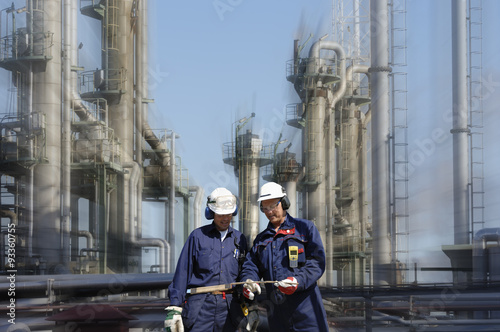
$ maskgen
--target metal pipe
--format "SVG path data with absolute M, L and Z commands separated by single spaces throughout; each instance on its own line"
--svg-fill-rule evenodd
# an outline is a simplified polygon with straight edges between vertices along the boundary
M 51 286 L 52 291 L 57 291 L 66 295 L 83 296 L 102 296 L 125 293 L 131 291 L 162 289 L 166 289 L 173 279 L 173 274 L 158 273 L 152 274 L 144 274 L 98 274 L 94 275 L 90 274 L 81 275 L 77 274 L 65 275 L 23 276 L 16 276 L 16 298 L 46 297 L 47 285 L 47 279 L 53 279 L 54 280 Z M 3 281 L 0 285 L 0 299 L 6 298 L 11 283 Z
M 131 206 L 129 208 L 130 236 L 132 243 L 141 247 L 151 246 L 159 248 L 159 259 L 162 266 L 160 270 L 161 273 L 170 270 L 170 265 L 169 260 L 165 259 L 170 251 L 170 246 L 168 242 L 160 238 L 138 238 L 136 230 L 137 226 L 135 222 L 137 217 L 137 201 L 135 198 L 137 194 L 136 192 L 138 187 L 137 184 L 139 181 L 141 172 L 139 164 L 134 162 L 135 163 L 127 163 L 122 166 L 125 168 L 131 168 L 132 172 L 129 179 L 129 201 Z
M 142 142 L 143 138 L 142 133 L 143 128 L 142 124 L 144 120 L 143 115 L 143 90 L 144 92 L 143 80 L 144 70 L 142 56 L 143 58 L 142 48 L 143 44 L 142 40 L 144 35 L 142 21 L 146 19 L 147 15 L 142 6 L 142 1 L 137 1 L 137 17 L 136 26 L 135 59 L 135 71 L 136 75 L 135 82 L 135 119 L 136 123 L 135 128 L 135 157 L 136 163 L 140 166 L 139 173 L 140 178 L 142 174 L 143 157 L 142 156 Z M 142 235 L 142 181 L 137 181 L 135 185 L 137 186 L 136 192 L 137 224 L 138 233 Z
M 72 89 L 71 70 L 71 46 L 72 42 L 71 21 L 71 8 L 72 10 L 71 0 L 64 0 L 64 14 L 63 47 L 63 89 L 64 97 L 62 135 L 62 204 L 61 233 L 62 241 L 61 262 L 68 269 L 71 258 L 70 237 L 71 226 L 70 221 L 71 195 L 71 93 Z
M 148 31 L 148 22 L 147 18 L 148 4 L 148 0 L 141 0 L 142 6 L 140 6 L 140 16 L 145 19 L 139 19 L 138 23 L 142 31 L 140 34 L 141 38 L 137 42 L 139 43 L 139 47 L 138 53 L 141 58 L 140 62 L 141 74 L 137 82 L 141 84 L 142 112 L 142 123 L 141 128 L 143 137 L 153 150 L 158 150 L 155 153 L 162 162 L 162 166 L 166 166 L 169 165 L 170 159 L 168 152 L 163 152 L 167 150 L 167 148 L 163 142 L 155 135 L 147 121 L 148 119 L 148 110 L 147 103 L 144 102 L 144 97 L 147 97 L 149 93 L 148 88 L 148 76 L 145 72 L 149 66 L 148 65 L 148 36 L 146 32 Z
M 472 282 L 486 282 L 488 279 L 488 257 L 486 253 L 488 241 L 493 241 L 497 242 L 498 247 L 500 244 L 500 228 L 486 228 L 480 230 L 475 234 L 473 239 L 472 262 L 473 273 L 472 278 Z
M 142 39 L 142 46 L 141 50 L 142 56 L 142 66 L 143 70 L 142 81 L 142 92 L 143 98 L 149 98 L 149 81 L 147 71 L 149 67 L 148 36 L 148 31 L 149 31 L 147 15 L 149 9 L 148 4 L 148 0 L 141 0 L 142 5 L 141 8 L 141 15 L 144 19 L 140 20 L 139 23 L 143 32 L 141 33 Z M 148 103 L 143 103 L 143 122 L 148 122 Z
M 8 210 L 0 210 L 0 217 L 3 218 L 8 218 L 10 219 L 10 223 L 12 223 L 16 226 L 18 226 L 18 220 L 17 215 L 14 211 Z
M 146 12 L 143 10 L 142 1 L 137 1 L 138 10 L 136 25 L 136 30 L 135 37 L 136 35 L 135 48 L 135 71 L 136 75 L 135 80 L 135 118 L 136 124 L 135 129 L 136 137 L 135 148 L 136 162 L 142 165 L 142 140 L 143 138 L 142 134 L 143 126 L 142 128 L 143 118 L 143 92 L 145 87 L 143 85 L 144 82 L 143 77 L 144 73 L 143 62 L 143 28 L 142 21 L 146 19 Z
M 148 123 L 144 121 L 143 124 L 143 136 L 146 141 L 151 147 L 153 150 L 157 150 L 155 153 L 161 161 L 161 166 L 168 166 L 171 160 L 170 155 L 167 151 L 166 145 L 158 138 L 150 127 Z
M 34 206 L 34 167 L 36 166 L 31 166 L 29 169 L 28 197 L 29 205 L 29 211 L 28 234 L 27 245 L 28 247 L 28 256 L 30 259 L 33 255 L 33 240 Z
M 203 202 L 203 198 L 204 194 L 203 188 L 199 186 L 190 186 L 189 189 L 190 192 L 195 192 L 195 196 L 193 204 L 193 229 L 195 229 L 201 226 L 201 206 Z
M 371 124 L 372 145 L 372 198 L 373 252 L 373 277 L 375 285 L 387 284 L 392 282 L 391 265 L 391 251 L 389 207 L 390 205 L 389 192 L 389 141 L 390 137 L 389 124 L 389 102 L 388 93 L 389 83 L 388 74 L 390 70 L 389 64 L 388 25 L 388 7 L 387 0 L 370 0 L 371 49 L 371 60 L 370 77 L 372 90 L 372 108 L 373 112 Z
M 452 16 L 452 89 L 453 125 L 451 131 L 453 139 L 453 185 L 454 207 L 454 244 L 470 244 L 469 212 L 468 161 L 468 137 L 469 131 L 468 127 L 467 84 L 467 29 L 466 25 L 467 21 L 467 11 L 466 0 L 457 0 L 451 2 Z
M 78 66 L 77 58 L 78 60 L 77 25 L 78 20 L 77 18 L 78 10 L 76 1 L 69 1 L 71 8 L 67 9 L 70 11 L 69 16 L 65 16 L 65 24 L 70 24 L 65 30 L 65 37 L 69 38 L 68 45 L 64 45 L 69 47 L 69 61 L 72 66 Z M 65 85 L 70 91 L 70 96 L 73 110 L 81 121 L 97 121 L 97 120 L 90 111 L 81 98 L 77 88 L 77 84 L 78 76 L 76 71 L 71 71 L 70 76 L 71 84 Z M 65 0 L 65 4 L 69 3 Z
M 168 239 L 168 243 L 170 247 L 169 267 L 174 268 L 175 264 L 175 191 L 176 178 L 175 145 L 175 141 L 176 135 L 172 130 L 171 137 L 170 167 L 171 173 L 170 180 L 169 200 L 168 204 L 169 206 L 168 210 L 169 214 L 168 222 L 169 228 Z M 166 271 L 172 272 L 170 268 Z
M 356 73 L 361 73 L 365 74 L 369 76 L 369 71 L 370 67 L 366 65 L 362 65 L 352 64 L 354 65 L 348 67 L 346 71 L 346 81 L 347 85 L 346 89 L 350 91 L 352 94 L 352 92 L 355 88 L 353 74 Z
M 358 174 L 359 181 L 358 194 L 358 199 L 360 203 L 359 208 L 360 236 L 360 247 L 366 250 L 366 235 L 368 231 L 367 226 L 368 209 L 366 204 L 368 192 L 367 185 L 367 152 L 367 139 L 366 128 L 371 118 L 370 108 L 366 113 L 360 112 L 360 125 L 361 129 L 359 135 L 359 144 L 360 146 Z M 363 277 L 360 277 L 364 285 L 364 277 L 366 269 L 366 258 L 363 258 L 359 272 Z
M 293 180 L 291 181 L 287 181 L 282 183 L 282 184 L 285 189 L 287 195 L 290 202 L 290 211 L 294 216 L 297 215 L 297 182 Z
M 93 241 L 94 239 L 92 233 L 88 231 L 84 230 L 78 230 L 77 234 L 78 234 L 79 237 L 84 237 L 87 239 L 87 243 L 86 248 L 91 249 L 92 249 L 94 245 Z

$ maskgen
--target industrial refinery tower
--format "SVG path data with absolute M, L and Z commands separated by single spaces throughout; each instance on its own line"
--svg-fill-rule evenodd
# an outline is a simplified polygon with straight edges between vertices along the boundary
M 39 1 L 29 0 L 18 7 L 18 2 L 0 12 L 1 27 L 0 66 L 11 75 L 12 104 L 10 108 L 2 111 L 0 151 L 2 233 L 10 225 L 16 228 L 17 271 L 23 274 L 54 274 L 65 273 L 86 274 L 131 273 L 141 272 L 142 248 L 153 247 L 158 251 L 157 272 L 167 272 L 175 265 L 174 204 L 176 195 L 187 199 L 192 195 L 175 157 L 175 140 L 179 137 L 171 130 L 151 128 L 148 123 L 148 103 L 153 102 L 148 94 L 147 11 L 147 1 L 119 0 L 51 0 Z M 96 70 L 87 71 L 78 65 L 77 16 L 78 10 L 88 19 L 99 22 L 102 37 L 96 56 L 101 60 Z M 142 238 L 142 204 L 144 200 L 163 203 L 168 216 L 164 235 L 157 238 Z M 6 254 L 2 235 L 1 256 Z

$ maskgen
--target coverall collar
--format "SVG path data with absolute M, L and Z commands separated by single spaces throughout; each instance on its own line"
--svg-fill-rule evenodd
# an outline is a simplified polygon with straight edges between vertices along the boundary
M 272 231 L 274 233 L 281 234 L 279 233 L 288 234 L 293 234 L 295 229 L 295 225 L 291 219 L 289 214 L 287 212 L 286 214 L 285 221 L 281 224 L 277 232 L 276 232 L 274 227 L 269 221 L 268 225 L 268 229 Z
M 212 222 L 209 226 L 209 233 L 218 234 L 219 238 L 220 236 L 220 232 L 215 226 L 214 222 L 212 220 Z M 232 237 L 233 231 L 234 230 L 230 225 L 227 230 L 227 233 L 226 238 L 228 237 Z

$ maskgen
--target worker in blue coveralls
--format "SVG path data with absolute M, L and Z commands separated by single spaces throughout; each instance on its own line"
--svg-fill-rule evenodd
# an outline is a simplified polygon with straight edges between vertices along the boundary
M 225 284 L 236 282 L 239 276 L 241 264 L 247 251 L 247 244 L 246 237 L 240 232 L 234 229 L 230 225 L 233 216 L 237 214 L 237 199 L 227 188 L 217 188 L 208 196 L 205 215 L 208 220 L 214 219 L 212 223 L 195 229 L 189 236 L 183 248 L 178 261 L 172 283 L 168 286 L 168 296 L 170 300 L 170 306 L 166 308 L 167 314 L 164 325 L 167 332 L 198 331 L 204 332 L 211 331 L 236 331 L 243 315 L 240 305 L 236 300 L 238 294 L 222 291 L 189 295 L 189 290 L 193 288 Z
M 271 332 L 286 331 L 328 331 L 328 325 L 326 315 L 317 281 L 325 271 L 325 253 L 323 244 L 316 226 L 309 220 L 294 218 L 285 211 L 290 207 L 290 202 L 283 187 L 275 182 L 268 182 L 261 187 L 258 200 L 261 211 L 265 214 L 269 221 L 266 229 L 257 235 L 243 265 L 241 280 L 247 281 L 243 286 L 243 293 L 246 298 L 253 300 L 256 294 L 261 294 L 261 286 L 254 281 L 277 281 L 273 283 L 266 283 L 266 294 L 268 301 L 267 313 L 269 327 Z

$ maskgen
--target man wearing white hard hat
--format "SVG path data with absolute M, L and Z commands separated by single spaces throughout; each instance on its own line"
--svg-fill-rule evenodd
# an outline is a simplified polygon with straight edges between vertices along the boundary
M 239 276 L 241 264 L 247 251 L 247 241 L 244 235 L 230 226 L 232 217 L 237 214 L 237 199 L 227 188 L 217 188 L 208 196 L 205 215 L 208 220 L 214 220 L 211 224 L 197 228 L 190 234 L 181 252 L 176 268 L 173 280 L 168 289 L 168 294 L 170 301 L 170 306 L 166 308 L 167 312 L 165 327 L 167 332 L 200 331 L 236 331 L 242 317 L 242 311 L 231 291 L 218 291 L 189 295 L 190 289 L 200 287 L 228 284 L 236 282 Z
M 265 214 L 269 221 L 266 229 L 257 235 L 243 265 L 241 280 L 247 281 L 243 287 L 243 295 L 251 301 L 256 295 L 261 293 L 261 286 L 254 281 L 277 281 L 273 283 L 266 283 L 266 293 L 268 306 L 267 311 L 270 331 L 276 332 L 281 331 L 328 331 L 328 325 L 325 311 L 317 282 L 325 270 L 325 251 L 317 228 L 311 221 L 292 217 L 286 211 L 290 206 L 290 202 L 283 187 L 275 182 L 268 182 L 261 187 L 258 200 L 261 211 Z

